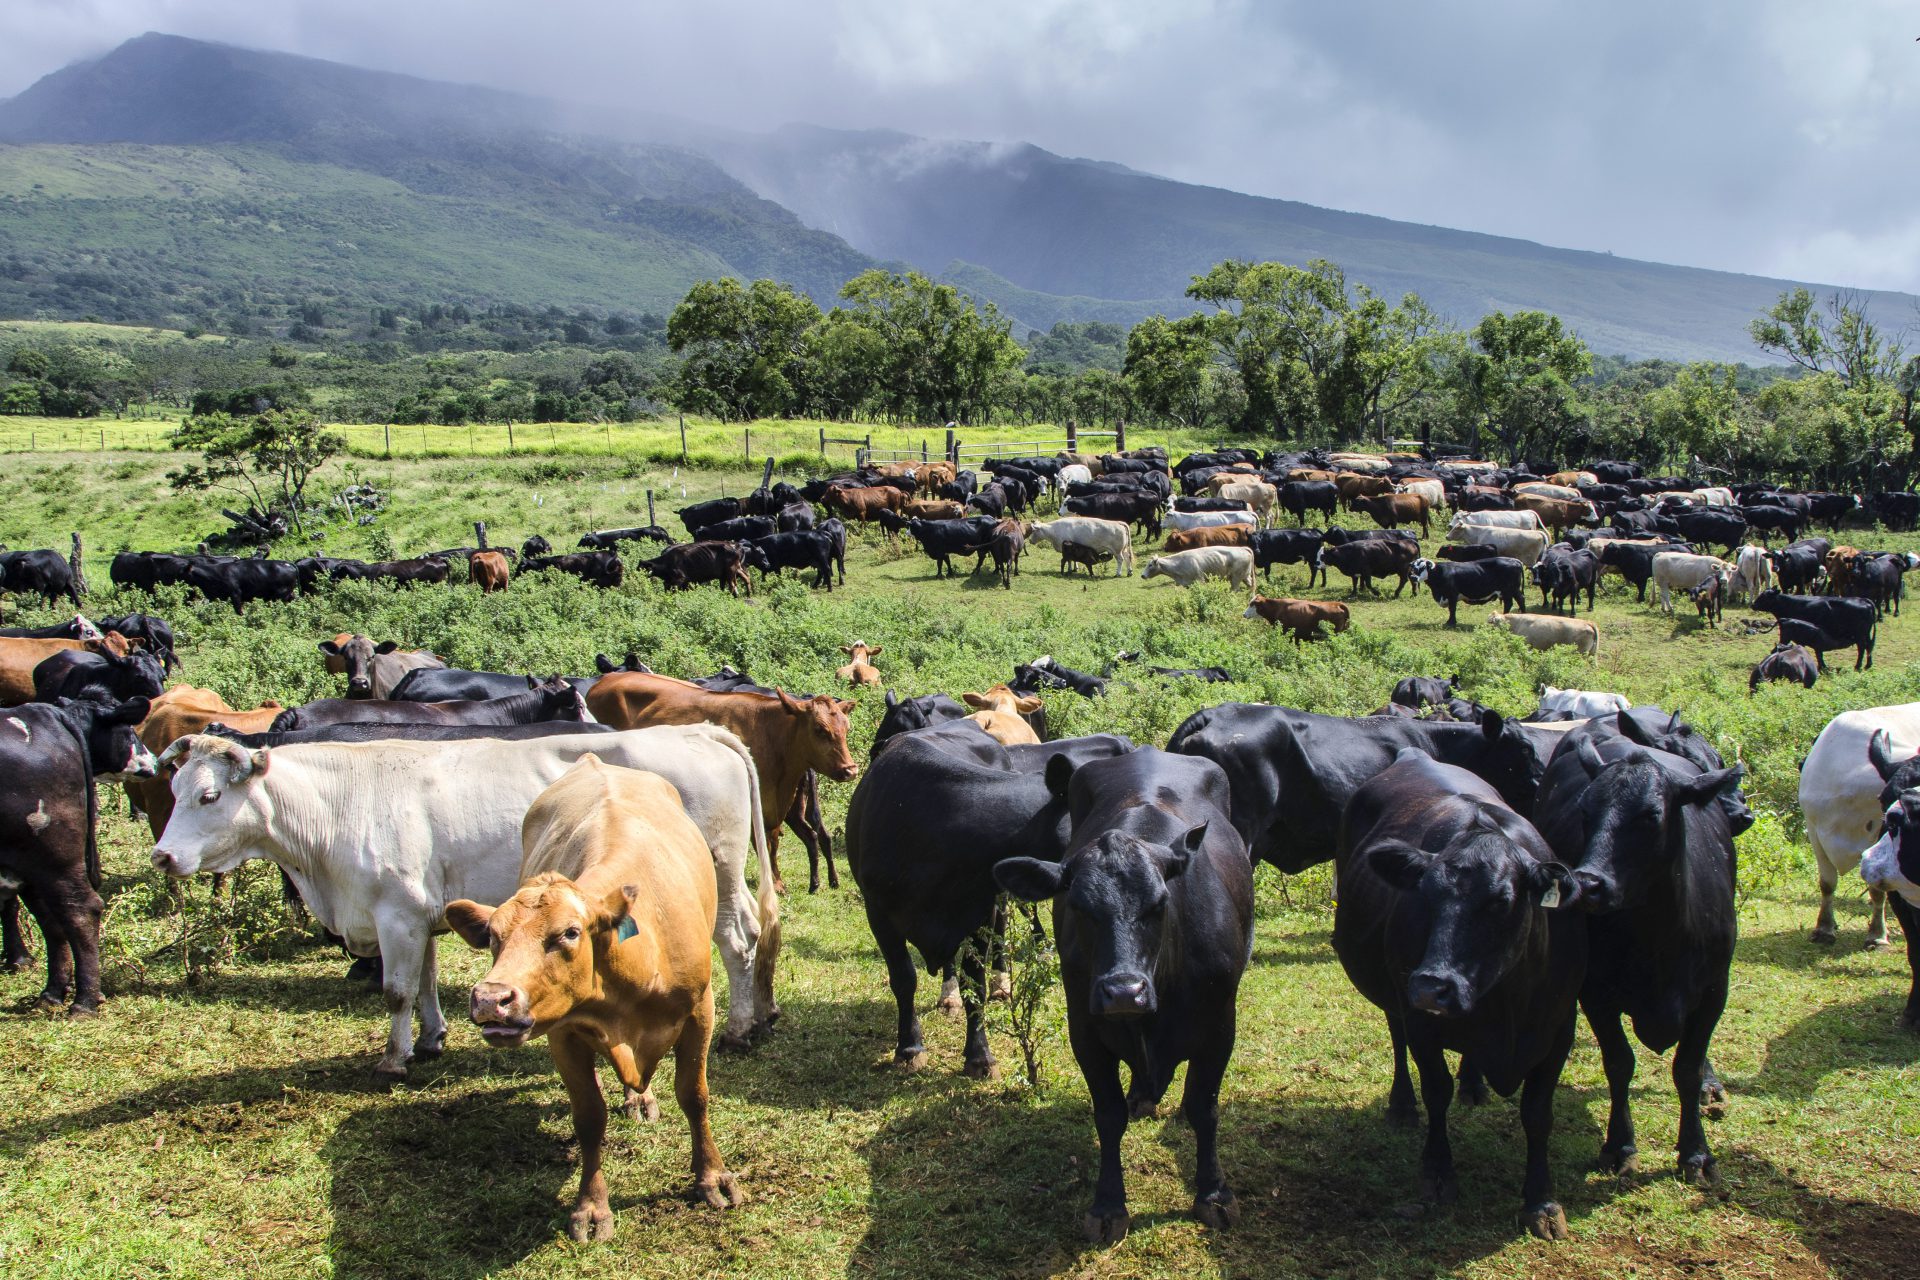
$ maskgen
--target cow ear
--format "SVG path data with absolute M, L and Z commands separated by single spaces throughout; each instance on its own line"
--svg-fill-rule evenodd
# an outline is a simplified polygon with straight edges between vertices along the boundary
M 1592 740 L 1582 736 L 1575 744 L 1575 755 L 1581 767 L 1590 777 L 1598 775 L 1605 767 L 1605 763 Z
M 1868 746 L 1868 758 L 1883 782 L 1891 780 L 1899 764 L 1892 754 L 1890 735 L 1885 729 L 1876 729 L 1870 738 Z
M 335 642 L 331 640 L 318 642 L 317 648 L 326 655 L 333 657 L 339 656 L 342 648 Z
M 857 703 L 850 700 L 835 700 L 835 704 L 840 712 L 844 715 L 852 713 L 857 708 Z
M 1576 896 L 1577 886 L 1572 874 L 1564 865 L 1558 862 L 1550 861 L 1535 864 L 1529 874 L 1530 887 L 1540 895 L 1540 906 L 1549 910 L 1561 908 L 1571 904 Z
M 1043 701 L 1036 697 L 1023 697 L 1016 700 L 1016 708 L 1022 715 L 1031 714 L 1040 710 L 1044 705 Z
M 1188 868 L 1193 857 L 1203 849 L 1210 823 L 1204 822 L 1186 831 L 1183 836 L 1170 847 L 1170 856 L 1161 862 L 1160 871 L 1164 879 L 1173 879 L 1183 874 Z
M 846 655 L 851 656 L 853 651 L 851 646 L 845 645 L 839 646 L 839 651 Z
M 1616 726 L 1620 734 L 1638 745 L 1651 748 L 1656 746 L 1652 738 L 1629 712 L 1624 710 L 1616 713 L 1615 720 Z
M 899 705 L 899 700 L 896 694 L 892 690 L 888 690 L 885 695 L 885 705 L 890 710 Z
M 1071 781 L 1076 767 L 1074 761 L 1066 755 L 1057 755 L 1048 760 L 1044 776 L 1045 785 L 1052 796 L 1063 801 L 1068 798 Z
M 486 950 L 490 945 L 489 923 L 495 908 L 468 899 L 460 899 L 449 903 L 445 909 L 445 917 L 450 929 L 475 949 Z
M 1506 722 L 1504 717 L 1495 709 L 1489 708 L 1483 711 L 1481 717 L 1481 728 L 1484 736 L 1490 740 L 1497 739 L 1504 730 Z
M 884 653 L 884 647 L 875 645 L 869 648 L 868 652 L 869 658 L 877 657 Z
M 1043 901 L 1057 895 L 1066 884 L 1066 869 L 1060 864 L 1027 857 L 1003 859 L 995 864 L 993 870 L 994 878 L 1001 888 L 1015 897 L 1027 901 Z
M 1369 861 L 1371 870 L 1392 887 L 1405 891 L 1411 891 L 1419 885 L 1430 860 L 1420 849 L 1403 841 L 1389 840 L 1373 849 Z
M 977 710 L 984 710 L 990 705 L 982 694 L 971 692 L 963 692 L 962 699 L 967 705 Z
M 1702 774 L 1685 780 L 1677 787 L 1678 797 L 1683 804 L 1702 804 L 1712 802 L 1736 789 L 1744 775 L 1744 764 L 1737 763 L 1727 768 Z
M 395 641 L 390 640 L 382 642 L 375 646 L 374 651 L 375 655 L 382 655 L 389 654 L 397 650 L 399 646 Z
M 539 678 L 529 673 L 525 678 L 528 690 L 533 690 L 538 688 L 540 683 Z
M 113 724 L 137 724 L 147 718 L 151 707 L 150 699 L 143 697 L 134 697 L 114 708 L 108 715 L 107 722 Z
M 780 701 L 783 708 L 789 715 L 803 715 L 807 712 L 805 705 L 791 697 L 783 689 L 776 687 L 775 692 Z
M 619 668 L 604 654 L 596 653 L 594 660 L 596 668 L 601 674 L 611 674 Z

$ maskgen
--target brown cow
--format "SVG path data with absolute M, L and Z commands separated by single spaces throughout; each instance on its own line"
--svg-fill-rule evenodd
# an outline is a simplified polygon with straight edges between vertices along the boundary
M 1428 501 L 1424 495 L 1389 493 L 1371 496 L 1357 496 L 1349 502 L 1349 510 L 1369 514 L 1380 527 L 1392 529 L 1402 524 L 1419 523 L 1423 537 L 1430 536 Z
M 621 730 L 656 725 L 718 724 L 730 730 L 748 746 L 760 779 L 763 812 L 778 890 L 784 892 L 777 862 L 778 835 L 809 768 L 838 781 L 853 781 L 859 770 L 845 743 L 849 727 L 846 716 L 857 704 L 818 694 L 802 702 L 777 689 L 773 698 L 749 691 L 713 692 L 674 678 L 645 673 L 617 672 L 598 678 L 585 696 L 593 718 Z
M 937 490 L 941 485 L 953 483 L 957 476 L 957 469 L 952 463 L 944 461 L 921 463 L 916 471 L 916 479 L 920 492 L 931 492 Z
M 215 721 L 239 733 L 265 732 L 284 708 L 272 699 L 253 710 L 235 710 L 215 691 L 180 683 L 151 701 L 149 712 L 136 731 L 144 745 L 159 758 L 175 740 L 199 733 Z M 173 809 L 172 781 L 175 761 L 161 764 L 153 778 L 130 780 L 124 785 L 132 806 L 146 815 L 156 842 L 164 831 Z
M 400 650 L 395 641 L 375 643 L 368 637 L 352 633 L 339 633 L 330 640 L 319 642 L 325 668 L 329 673 L 345 675 L 348 679 L 346 695 L 349 699 L 384 699 L 414 670 L 424 668 L 445 669 L 446 663 L 429 650 Z
M 569 1097 L 583 1168 L 568 1233 L 576 1242 L 609 1240 L 615 1230 L 601 1165 L 608 1112 L 596 1072 L 598 1056 L 608 1057 L 621 1080 L 630 1119 L 659 1117 L 649 1082 L 669 1049 L 675 1054 L 675 1096 L 690 1126 L 695 1197 L 712 1208 L 731 1208 L 746 1200 L 713 1141 L 708 1122 L 707 1056 L 714 1015 L 710 938 L 715 927 L 717 891 L 711 852 L 673 786 L 655 774 L 607 765 L 588 752 L 534 801 L 523 822 L 521 888 L 497 909 L 464 898 L 447 904 L 447 924 L 472 946 L 492 951 L 492 968 L 470 992 L 470 1015 L 488 1044 L 511 1048 L 543 1034 Z
M 1302 481 L 1335 482 L 1337 478 L 1336 473 L 1328 470 L 1312 468 L 1297 467 L 1289 470 L 1285 473 L 1283 478 L 1288 481 Z
M 1514 500 L 1515 509 L 1534 511 L 1558 539 L 1567 528 L 1594 521 L 1593 509 L 1584 501 L 1572 501 L 1531 493 L 1515 493 Z
M 505 553 L 495 550 L 475 551 L 469 558 L 469 580 L 486 594 L 507 590 L 509 585 L 509 566 Z
M 1354 509 L 1353 502 L 1358 498 L 1392 494 L 1393 481 L 1385 476 L 1364 475 L 1352 472 L 1340 472 L 1333 479 L 1341 499 L 1350 511 Z
M 907 517 L 931 520 L 958 519 L 963 518 L 968 512 L 962 503 L 949 500 L 916 498 L 908 500 L 904 505 L 904 513 Z
M 95 640 L 47 639 L 0 637 L 0 706 L 14 706 L 34 700 L 33 669 L 54 653 L 70 650 L 124 657 L 132 647 L 127 638 L 116 632 L 110 632 Z
M 870 660 L 884 652 L 883 646 L 867 646 L 865 642 L 856 640 L 850 646 L 841 646 L 841 651 L 851 657 L 849 663 L 837 669 L 836 675 L 855 687 L 866 686 L 879 687 L 883 685 L 883 680 Z
M 897 488 L 881 486 L 831 488 L 823 495 L 822 504 L 836 515 L 863 523 L 871 522 L 881 510 L 899 512 L 907 501 L 907 495 Z
M 975 708 L 976 714 L 967 717 L 1004 746 L 1037 744 L 1042 740 L 1023 717 L 1039 710 L 1043 704 L 1037 697 L 1015 695 L 1005 684 L 997 684 L 984 693 L 963 693 L 962 700 L 969 706 Z
M 1288 598 L 1270 598 L 1255 594 L 1243 616 L 1248 618 L 1259 617 L 1290 632 L 1297 645 L 1306 640 L 1323 638 L 1318 630 L 1319 623 L 1326 621 L 1336 634 L 1345 632 L 1350 624 L 1350 612 L 1346 605 L 1336 602 L 1321 602 Z
M 1851 594 L 1854 559 L 1860 554 L 1858 549 L 1851 546 L 1838 546 L 1829 550 L 1824 562 L 1828 580 L 1827 591 L 1829 595 L 1842 596 Z
M 1217 546 L 1249 546 L 1252 529 L 1246 525 L 1231 525 L 1227 526 L 1169 531 L 1162 551 L 1167 554 L 1204 547 Z

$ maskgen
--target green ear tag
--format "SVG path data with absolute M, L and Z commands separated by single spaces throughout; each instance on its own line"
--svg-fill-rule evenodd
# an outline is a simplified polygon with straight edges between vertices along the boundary
M 616 939 L 622 941 L 633 938 L 637 936 L 637 928 L 630 916 L 622 918 L 616 930 Z

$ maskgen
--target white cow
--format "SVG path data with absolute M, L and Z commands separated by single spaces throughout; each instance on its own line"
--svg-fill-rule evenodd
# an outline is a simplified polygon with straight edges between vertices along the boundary
M 1525 494 L 1558 499 L 1571 502 L 1579 502 L 1585 499 L 1577 488 L 1540 481 L 1529 481 L 1512 486 L 1512 492 L 1517 495 Z
M 1510 631 L 1539 651 L 1559 645 L 1571 646 L 1584 656 L 1597 656 L 1597 626 L 1585 620 L 1516 613 L 1512 614 L 1489 614 L 1489 625 Z
M 1748 543 L 1740 548 L 1735 558 L 1731 584 L 1731 598 L 1750 601 L 1772 586 L 1773 577 L 1772 563 L 1766 548 Z
M 1333 468 L 1347 470 L 1363 474 L 1381 474 L 1389 470 L 1392 464 L 1382 457 L 1375 455 L 1346 452 L 1335 452 L 1329 456 Z
M 1164 528 L 1171 530 L 1223 527 L 1238 524 L 1258 528 L 1257 518 L 1252 511 L 1203 512 L 1187 512 L 1171 511 L 1163 517 Z
M 1213 495 L 1222 499 L 1246 502 L 1263 527 L 1272 522 L 1278 491 L 1276 487 L 1255 479 L 1251 479 L 1212 487 Z
M 1454 536 L 1468 545 L 1486 545 L 1494 547 L 1500 555 L 1514 558 L 1529 566 L 1536 565 L 1550 542 L 1546 532 L 1517 528 L 1482 525 L 1466 525 L 1454 531 Z
M 1837 938 L 1833 899 L 1839 876 L 1859 865 L 1864 851 L 1881 836 L 1884 815 L 1878 799 L 1884 782 L 1869 755 L 1869 745 L 1876 730 L 1889 734 L 1891 758 L 1904 761 L 1920 750 L 1920 702 L 1843 712 L 1830 721 L 1817 738 L 1801 767 L 1799 797 L 1808 841 L 1816 856 L 1822 901 L 1812 938 L 1815 942 L 1832 943 Z M 1884 892 L 1872 890 L 1867 946 L 1877 948 L 1888 945 Z
M 1614 693 L 1558 688 L 1548 685 L 1543 687 L 1535 716 L 1560 715 L 1572 719 L 1585 719 L 1629 710 L 1631 703 L 1625 696 Z
M 1042 523 L 1035 523 L 1028 528 L 1026 536 L 1036 542 L 1044 544 L 1058 551 L 1064 543 L 1071 542 L 1110 554 L 1114 557 L 1115 576 L 1133 573 L 1134 562 L 1129 525 L 1122 522 L 1083 516 L 1068 516 Z M 1236 513 L 1247 517 L 1251 521 L 1251 513 Z
M 1083 464 L 1071 463 L 1061 467 L 1057 477 L 1060 492 L 1064 495 L 1070 483 L 1090 483 L 1094 477 L 1091 469 Z
M 1183 586 L 1190 587 L 1209 577 L 1225 578 L 1232 586 L 1248 591 L 1252 590 L 1254 565 L 1252 550 L 1241 547 L 1204 547 L 1150 558 L 1140 574 L 1143 580 L 1164 576 Z
M 392 1028 L 376 1074 L 403 1079 L 410 1056 L 437 1056 L 445 1042 L 433 934 L 446 931 L 444 906 L 457 898 L 502 903 L 519 888 L 521 823 L 534 799 L 588 751 L 610 764 L 657 773 L 674 785 L 714 855 L 719 896 L 715 934 L 730 983 L 726 1044 L 743 1045 L 757 1023 L 773 1017 L 772 970 L 778 946 L 778 914 L 756 770 L 744 743 L 718 725 L 696 725 L 525 740 L 401 741 L 294 745 L 251 751 L 211 734 L 181 738 L 165 756 L 181 761 L 173 782 L 175 810 L 152 856 L 155 866 L 173 876 L 230 871 L 255 856 L 275 862 L 289 874 L 313 915 L 359 956 L 381 955 Z M 743 873 L 750 858 L 758 858 L 759 901 L 747 889 Z M 416 1046 L 411 1024 L 417 999 L 422 1031 Z
M 1450 536 L 1457 536 L 1464 530 L 1471 527 L 1490 527 L 1544 531 L 1545 525 L 1538 513 L 1530 510 L 1460 512 L 1453 517 L 1449 526 Z
M 1437 511 L 1446 505 L 1445 488 L 1439 480 L 1424 478 L 1407 479 L 1396 487 L 1396 492 L 1426 497 L 1430 511 Z
M 1668 615 L 1673 612 L 1672 596 L 1676 589 L 1687 593 L 1715 576 L 1730 578 L 1734 567 L 1718 557 L 1685 552 L 1659 552 L 1653 558 L 1651 580 L 1658 589 L 1660 606 Z
M 1715 486 L 1700 488 L 1692 491 L 1692 495 L 1704 506 L 1715 507 L 1732 507 L 1735 503 L 1734 496 L 1730 488 Z

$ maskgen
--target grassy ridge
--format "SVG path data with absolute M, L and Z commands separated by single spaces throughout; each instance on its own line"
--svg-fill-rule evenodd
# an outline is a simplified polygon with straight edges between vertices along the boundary
M 389 1096 L 365 1086 L 385 1021 L 378 997 L 345 986 L 338 954 L 270 931 L 272 876 L 256 868 L 231 919 L 195 891 L 183 917 L 145 862 L 149 839 L 106 803 L 108 1015 L 88 1025 L 12 1017 L 0 1031 L 0 1073 L 24 1084 L 0 1130 L 0 1258 L 18 1275 L 630 1275 L 638 1258 L 654 1274 L 874 1275 L 1867 1276 L 1892 1275 L 1920 1240 L 1920 1199 L 1906 1152 L 1920 1124 L 1913 1040 L 1891 1028 L 1906 986 L 1898 957 L 1862 954 L 1858 881 L 1843 894 L 1843 944 L 1833 953 L 1808 945 L 1811 876 L 1792 829 L 1797 758 L 1835 710 L 1920 697 L 1920 624 L 1886 624 L 1876 672 L 1745 698 L 1745 672 L 1768 640 L 1742 634 L 1743 609 L 1715 629 L 1639 606 L 1614 583 L 1602 596 L 1600 661 L 1531 653 L 1480 626 L 1448 632 L 1430 599 L 1359 602 L 1349 635 L 1301 649 L 1239 615 L 1244 602 L 1225 589 L 1059 576 L 1043 552 L 1007 592 L 982 579 L 934 582 L 927 562 L 859 532 L 844 592 L 778 581 L 737 602 L 709 589 L 669 596 L 638 580 L 616 593 L 523 578 L 503 597 L 457 587 L 400 592 L 360 585 L 249 616 L 168 596 L 189 678 L 243 705 L 333 692 L 312 645 L 340 628 L 432 646 L 454 663 L 508 670 L 589 670 L 592 653 L 638 650 L 666 672 L 699 673 L 726 661 L 788 689 L 826 689 L 848 638 L 886 645 L 880 668 L 900 694 L 982 688 L 1041 651 L 1094 671 L 1120 647 L 1165 665 L 1221 664 L 1242 678 L 1225 688 L 1128 681 L 1102 702 L 1050 696 L 1049 715 L 1066 734 L 1111 728 L 1156 743 L 1196 707 L 1235 698 L 1355 714 L 1380 703 L 1398 674 L 1459 672 L 1484 701 L 1522 712 L 1539 681 L 1616 689 L 1683 710 L 1751 768 L 1760 825 L 1741 841 L 1743 941 L 1715 1058 L 1735 1097 L 1711 1134 L 1729 1179 L 1707 1196 L 1662 1179 L 1674 1112 L 1660 1061 L 1644 1052 L 1636 1097 L 1648 1175 L 1623 1181 L 1587 1173 L 1606 1113 L 1598 1056 L 1583 1033 L 1556 1109 L 1555 1178 L 1578 1238 L 1555 1248 L 1513 1238 L 1521 1148 L 1511 1103 L 1455 1117 L 1464 1200 L 1451 1214 L 1414 1213 L 1416 1138 L 1384 1128 L 1387 1046 L 1381 1019 L 1351 991 L 1327 947 L 1327 878 L 1262 875 L 1255 961 L 1241 995 L 1241 1037 L 1223 1097 L 1223 1160 L 1248 1209 L 1238 1232 L 1213 1237 L 1183 1219 L 1192 1141 L 1177 1122 L 1136 1124 L 1126 1159 L 1137 1233 L 1116 1251 L 1089 1254 L 1076 1240 L 1096 1152 L 1086 1101 L 1051 1003 L 1044 1091 L 958 1080 L 959 1026 L 931 1017 L 932 1071 L 906 1079 L 887 1068 L 893 1011 L 853 888 L 788 900 L 782 1027 L 753 1058 L 714 1063 L 715 1136 L 756 1200 L 723 1220 L 681 1204 L 685 1131 L 672 1107 L 654 1129 L 614 1124 L 607 1167 L 620 1234 L 613 1247 L 581 1251 L 557 1239 L 575 1173 L 564 1094 L 539 1047 L 491 1054 L 457 1024 L 448 1055 Z M 361 553 L 379 533 L 407 552 L 466 541 L 478 517 L 501 543 L 644 519 L 640 493 L 675 478 L 636 459 L 557 458 L 363 462 L 394 499 L 376 527 L 329 529 L 327 551 Z M 164 489 L 165 457 L 16 458 L 0 482 L 0 542 L 59 546 L 77 528 L 94 548 L 180 545 L 213 525 L 208 504 Z M 443 1003 L 454 1013 L 484 965 L 459 943 L 441 941 Z M 689 500 L 740 490 L 758 476 L 735 470 L 683 476 Z M 853 719 L 862 758 L 882 699 L 863 692 Z M 89 561 L 101 612 L 114 608 L 102 554 Z M 826 785 L 822 796 L 837 831 L 851 787 Z M 0 978 L 0 1000 L 31 995 L 38 976 Z M 1274 589 L 1298 592 L 1302 570 L 1281 568 Z M 805 884 L 789 844 L 788 883 Z

